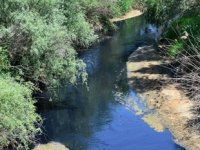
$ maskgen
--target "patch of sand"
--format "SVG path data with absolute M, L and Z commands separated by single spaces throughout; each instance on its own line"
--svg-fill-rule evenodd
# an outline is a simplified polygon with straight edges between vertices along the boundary
M 158 127 L 157 131 L 158 130 L 162 131 L 162 126 L 158 123 L 161 123 L 170 130 L 174 137 L 176 142 L 184 147 L 189 150 L 200 150 L 200 135 L 197 134 L 194 129 L 188 126 L 188 121 L 194 117 L 191 111 L 191 109 L 194 105 L 184 93 L 183 91 L 178 88 L 175 84 L 166 84 L 168 83 L 163 81 L 170 77 L 167 69 L 163 69 L 162 65 L 169 62 L 168 60 L 163 58 L 154 48 L 150 46 L 151 47 L 144 47 L 140 48 L 131 54 L 127 63 L 127 74 L 130 86 L 136 91 L 141 100 L 145 102 L 148 107 L 156 112 L 159 117 L 161 121 L 156 120 L 150 116 L 143 119 L 153 128 Z
M 165 129 L 164 125 L 162 124 L 160 118 L 159 120 L 159 116 L 158 118 L 155 114 L 147 114 L 149 115 L 145 115 L 141 118 L 148 124 L 150 124 L 148 125 L 156 131 L 159 132 L 163 132 Z
M 36 146 L 33 150 L 69 150 L 69 149 L 65 147 L 65 146 L 60 143 L 56 142 L 51 142 L 47 144 L 40 144 Z
M 116 22 L 121 21 L 135 17 L 139 16 L 143 13 L 139 10 L 132 10 L 130 11 L 124 15 L 122 16 L 110 19 L 111 22 Z

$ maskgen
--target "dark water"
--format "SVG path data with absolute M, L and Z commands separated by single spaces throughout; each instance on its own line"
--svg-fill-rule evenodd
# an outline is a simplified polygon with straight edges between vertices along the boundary
M 126 62 L 128 55 L 132 52 L 139 46 L 150 44 L 152 44 L 156 36 L 153 26 L 147 25 L 143 17 L 142 16 L 125 21 L 119 24 L 120 30 L 113 35 L 111 39 L 107 40 L 96 45 L 80 55 L 81 58 L 86 62 L 89 75 L 88 89 L 82 86 L 78 86 L 67 92 L 65 88 L 60 89 L 60 96 L 63 97 L 63 104 L 53 109 L 45 109 L 40 112 L 45 119 L 44 126 L 45 137 L 43 137 L 43 142 L 56 141 L 66 145 L 72 150 L 178 150 L 182 149 L 174 143 L 171 135 L 167 130 L 161 133 L 159 133 L 150 128 L 142 119 L 117 101 L 121 97 L 126 97 L 132 93 L 128 86 L 126 78 Z M 150 33 L 145 32 L 145 27 L 151 28 Z M 131 96 L 132 100 L 134 101 L 135 96 Z

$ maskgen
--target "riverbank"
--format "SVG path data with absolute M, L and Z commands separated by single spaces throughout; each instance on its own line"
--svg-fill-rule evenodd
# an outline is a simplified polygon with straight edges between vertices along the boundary
M 70 150 L 62 144 L 57 142 L 51 142 L 47 144 L 40 144 L 36 146 L 33 150 Z
M 169 74 L 170 70 L 162 67 L 164 65 L 165 65 L 171 62 L 166 58 L 154 48 L 150 46 L 151 47 L 145 47 L 139 48 L 134 52 L 130 56 L 127 63 L 127 74 L 130 86 L 136 91 L 138 95 L 141 99 L 147 106 L 149 108 L 153 110 L 157 113 L 159 117 L 162 121 L 163 125 L 170 130 L 174 137 L 175 142 L 189 150 L 200 150 L 200 135 L 197 134 L 194 129 L 189 126 L 188 127 L 188 123 L 194 116 L 191 109 L 194 105 L 184 93 L 177 85 L 167 82 L 171 76 Z
M 129 12 L 122 16 L 116 17 L 109 20 L 114 23 L 117 22 L 125 20 L 136 17 L 142 15 L 142 12 L 139 10 L 133 9 L 129 11 Z

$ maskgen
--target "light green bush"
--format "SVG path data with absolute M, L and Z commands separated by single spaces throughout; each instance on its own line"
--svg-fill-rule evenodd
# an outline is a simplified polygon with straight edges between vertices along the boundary
M 173 58 L 182 52 L 183 52 L 184 48 L 184 44 L 181 42 L 176 41 L 175 43 L 174 41 L 173 45 L 172 43 L 168 50 L 168 55 Z
M 0 149 L 9 145 L 11 145 L 16 148 L 19 149 L 28 149 L 28 144 L 29 144 L 34 141 L 35 134 L 41 131 L 38 129 L 37 124 L 41 121 L 40 116 L 36 114 L 34 105 L 33 104 L 34 102 L 31 97 L 32 97 L 32 93 L 31 86 L 27 84 L 18 83 L 11 78 L 4 75 L 2 76 L 1 74 L 0 79 L 0 132 Z
M 52 0 L 50 1 L 39 1 L 37 4 L 27 0 L 23 2 L 15 0 L 15 3 L 17 3 L 19 7 L 11 11 L 12 16 L 12 20 L 6 22 L 2 21 L 2 25 L 4 22 L 6 25 L 0 27 L 1 31 L 0 36 L 3 40 L 0 42 L 0 46 L 9 53 L 9 59 L 11 67 L 10 69 L 12 76 L 17 76 L 19 75 L 27 80 L 35 82 L 41 82 L 51 87 L 57 86 L 60 80 L 65 80 L 66 82 L 75 83 L 78 77 L 82 77 L 84 81 L 86 76 L 84 63 L 76 57 L 76 52 L 73 47 L 74 45 L 89 46 L 96 38 L 94 32 L 89 24 L 85 19 L 83 14 L 79 11 L 75 12 L 71 11 L 67 12 L 68 9 L 60 9 L 61 2 Z M 77 11 L 72 2 L 68 7 L 66 2 L 66 8 Z M 9 5 L 10 1 L 3 3 Z M 8 14 L 5 18 L 11 18 Z M 25 9 L 22 12 L 21 9 Z

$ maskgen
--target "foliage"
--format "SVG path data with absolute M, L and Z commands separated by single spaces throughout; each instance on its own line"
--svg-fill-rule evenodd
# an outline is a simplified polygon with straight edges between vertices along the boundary
M 180 88 L 184 90 L 189 99 L 194 100 L 194 106 L 192 110 L 194 116 L 188 122 L 187 126 L 191 126 L 199 131 L 200 123 L 199 124 L 200 96 L 200 67 L 199 69 L 200 63 L 200 34 L 199 30 L 200 24 L 200 14 L 199 10 L 200 6 L 200 0 L 141 0 L 143 4 L 144 9 L 146 12 L 146 16 L 149 22 L 154 23 L 159 26 L 162 26 L 162 30 L 163 28 L 165 32 L 162 37 L 168 41 L 165 43 L 166 40 L 162 40 L 165 48 L 167 48 L 167 54 L 171 57 L 174 62 L 170 64 L 173 74 L 172 82 L 176 83 Z
M 194 36 L 198 36 L 199 35 L 200 21 L 200 12 L 191 12 L 186 15 L 180 18 L 173 22 L 167 30 L 165 34 L 165 37 L 172 39 L 179 38 L 182 36 L 183 36 L 183 34 L 187 32 L 187 34 Z
M 8 72 L 8 71 L 10 67 L 8 57 L 7 51 L 5 50 L 1 47 L 0 48 L 0 71 L 1 73 L 5 73 Z
M 0 35 L 1 39 L 0 46 L 8 51 L 10 64 L 12 66 L 10 70 L 13 76 L 20 76 L 27 80 L 35 82 L 41 82 L 47 85 L 53 86 L 58 84 L 58 79 L 60 80 L 64 79 L 72 83 L 75 83 L 77 77 L 81 76 L 85 78 L 84 66 L 83 62 L 76 57 L 76 53 L 73 47 L 74 44 L 79 45 L 88 46 L 96 37 L 91 29 L 91 27 L 86 21 L 83 14 L 76 12 L 67 13 L 66 10 L 59 9 L 60 5 L 60 1 L 40 1 L 33 6 L 30 0 L 24 1 L 5 1 L 3 5 L 13 6 L 9 4 L 12 3 L 17 4 L 17 9 L 11 8 L 2 11 L 9 11 L 5 14 L 12 14 L 11 16 L 7 15 L 3 16 L 7 22 L 2 21 L 1 24 L 7 24 L 0 27 L 1 31 Z M 22 8 L 24 12 L 20 12 Z M 75 8 L 71 7 L 72 9 L 76 10 Z M 12 17 L 12 20 L 8 19 Z
M 175 41 L 169 48 L 168 50 L 168 54 L 170 57 L 174 57 L 181 53 L 184 47 L 184 46 L 182 42 Z
M 136 2 L 136 0 L 85 0 L 84 2 L 80 0 L 82 6 L 86 7 L 85 10 L 89 10 L 88 11 L 96 14 L 98 16 L 104 15 L 105 16 L 112 16 L 110 17 L 121 15 L 125 13 L 131 9 L 134 5 Z M 96 11 L 99 13 L 95 13 Z
M 80 76 L 84 81 L 86 76 L 85 71 L 85 67 L 82 61 L 77 58 L 74 48 L 81 47 L 86 47 L 96 40 L 97 36 L 95 34 L 91 24 L 87 21 L 86 14 L 91 10 L 95 11 L 96 10 L 105 8 L 114 15 L 113 7 L 119 7 L 120 13 L 123 13 L 129 10 L 133 4 L 133 0 L 119 0 L 115 1 L 111 0 L 107 1 L 93 0 L 79 1 L 67 0 L 44 0 L 40 1 L 32 0 L 9 0 L 7 1 L 3 0 L 0 9 L 1 16 L 0 19 L 0 46 L 5 50 L 7 50 L 9 63 L 11 67 L 9 70 L 14 77 L 19 75 L 26 80 L 36 83 L 41 82 L 51 87 L 57 86 L 59 83 L 58 79 L 68 81 L 71 83 L 75 83 Z M 98 13 L 94 16 L 100 16 L 99 20 L 107 27 L 109 31 L 114 27 L 105 19 L 103 20 L 107 14 Z
M 144 7 L 146 12 L 147 18 L 150 22 L 156 23 L 158 25 L 165 25 L 165 23 L 167 24 L 171 20 L 180 16 L 184 15 L 184 13 L 193 9 L 198 9 L 200 5 L 198 0 L 190 0 L 192 1 L 184 0 L 146 0 L 140 0 Z
M 63 4 L 63 11 L 66 18 L 64 23 L 68 31 L 72 32 L 73 36 L 74 35 L 72 40 L 73 44 L 85 47 L 89 46 L 92 42 L 94 42 L 97 37 L 97 35 L 94 35 L 94 32 L 90 23 L 88 22 L 87 22 L 83 6 L 81 6 L 80 2 L 71 0 L 64 0 Z
M 41 120 L 39 116 L 35 113 L 35 108 L 33 104 L 34 102 L 31 97 L 32 97 L 32 90 L 31 85 L 26 83 L 27 84 L 18 83 L 12 78 L 1 74 L 0 79 L 0 132 L 0 149 L 4 149 L 2 148 L 9 145 L 18 149 L 28 149 L 28 146 L 29 142 L 33 142 L 36 133 L 40 132 L 39 127 L 38 129 L 35 125 Z
M 200 37 L 199 26 L 200 28 L 200 13 L 198 12 L 191 12 L 186 15 L 180 18 L 173 22 L 167 30 L 165 34 L 164 33 L 165 38 L 171 39 L 172 40 L 176 40 L 175 42 L 171 43 L 171 45 L 168 51 L 171 57 L 172 55 L 176 56 L 179 52 L 185 52 L 186 49 L 188 54 L 189 53 L 192 45 L 195 43 L 197 45 L 195 46 L 200 45 L 197 42 Z M 178 50 L 183 49 L 180 51 Z
M 133 8 L 133 5 L 135 1 L 136 0 L 119 0 L 118 3 L 118 7 L 119 7 L 121 12 L 124 13 L 125 13 L 131 9 L 132 6 Z

